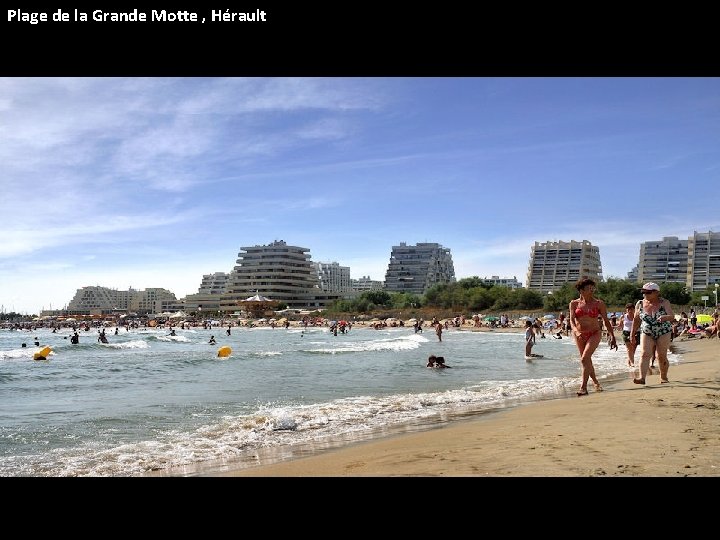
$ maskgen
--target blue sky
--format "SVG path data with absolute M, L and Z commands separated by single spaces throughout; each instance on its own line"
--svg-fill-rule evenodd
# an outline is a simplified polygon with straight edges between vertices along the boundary
M 165 287 L 180 297 L 197 291 L 203 274 L 232 270 L 241 247 L 280 240 L 309 249 L 313 260 L 350 266 L 352 276 L 383 280 L 392 245 L 437 242 L 451 249 L 457 277 L 516 276 L 524 285 L 533 242 L 587 240 L 599 247 L 605 277 L 623 277 L 638 262 L 640 242 L 720 229 L 720 78 L 192 78 L 0 78 L 0 211 L 3 240 L 0 244 L 0 302 L 5 310 L 31 313 L 67 305 L 79 287 L 97 285 L 119 289 Z

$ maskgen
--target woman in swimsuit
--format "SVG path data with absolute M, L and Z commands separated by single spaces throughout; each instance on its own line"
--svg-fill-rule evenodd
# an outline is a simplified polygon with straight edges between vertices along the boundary
M 608 333 L 611 337 L 609 342 L 611 349 L 618 349 L 612 326 L 607 316 L 607 310 L 603 301 L 594 297 L 595 281 L 586 277 L 577 281 L 575 285 L 580 294 L 579 298 L 570 302 L 569 309 L 569 321 L 581 356 L 582 370 L 582 378 L 581 387 L 576 395 L 581 396 L 588 394 L 587 387 L 588 379 L 592 379 L 596 393 L 603 390 L 597 379 L 592 361 L 592 355 L 599 345 L 602 335 L 601 328 L 598 318 L 600 316 L 607 329 Z
M 646 283 L 642 289 L 644 299 L 637 302 L 635 310 L 635 316 L 633 322 L 631 338 L 633 344 L 637 345 L 636 332 L 641 332 L 640 343 L 642 351 L 641 355 L 640 378 L 632 379 L 635 384 L 646 384 L 646 377 L 648 373 L 650 361 L 656 354 L 660 371 L 661 383 L 668 383 L 668 374 L 669 362 L 667 358 L 667 352 L 671 341 L 672 323 L 674 316 L 670 302 L 659 295 L 659 286 L 655 283 Z

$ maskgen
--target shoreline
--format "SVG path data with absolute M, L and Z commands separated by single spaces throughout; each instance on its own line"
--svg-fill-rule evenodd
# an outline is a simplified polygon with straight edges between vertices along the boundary
M 649 375 L 647 386 L 634 385 L 630 378 L 603 381 L 605 391 L 597 395 L 593 391 L 581 398 L 570 396 L 524 403 L 467 419 L 455 420 L 446 425 L 382 437 L 298 456 L 291 456 L 284 461 L 233 469 L 233 464 L 225 464 L 225 472 L 198 472 L 202 476 L 335 477 L 350 476 L 720 476 L 720 416 L 716 413 L 720 405 L 720 342 L 716 339 L 673 341 L 673 346 L 684 361 L 670 367 L 669 384 L 660 384 L 658 374 Z

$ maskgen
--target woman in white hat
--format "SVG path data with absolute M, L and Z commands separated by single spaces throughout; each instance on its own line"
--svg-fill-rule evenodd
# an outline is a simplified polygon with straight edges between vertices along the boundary
M 640 378 L 632 379 L 635 384 L 646 384 L 646 377 L 648 373 L 650 361 L 656 354 L 660 371 L 661 383 L 669 383 L 668 374 L 669 362 L 667 358 L 667 353 L 671 341 L 672 323 L 674 316 L 670 302 L 660 296 L 660 288 L 658 284 L 650 282 L 643 285 L 642 290 L 643 300 L 637 301 L 631 334 L 631 344 L 636 345 L 636 334 L 638 330 L 642 333 L 640 339 L 641 355 Z

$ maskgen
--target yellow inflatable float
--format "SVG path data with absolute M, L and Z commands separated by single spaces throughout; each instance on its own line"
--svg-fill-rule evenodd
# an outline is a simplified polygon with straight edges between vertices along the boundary
M 218 351 L 217 356 L 220 357 L 224 358 L 230 356 L 230 355 L 232 351 L 230 347 L 228 346 L 223 346 L 218 349 Z
M 51 348 L 46 346 L 38 352 L 34 353 L 33 358 L 34 356 L 34 360 L 46 360 L 50 353 L 51 352 Z

